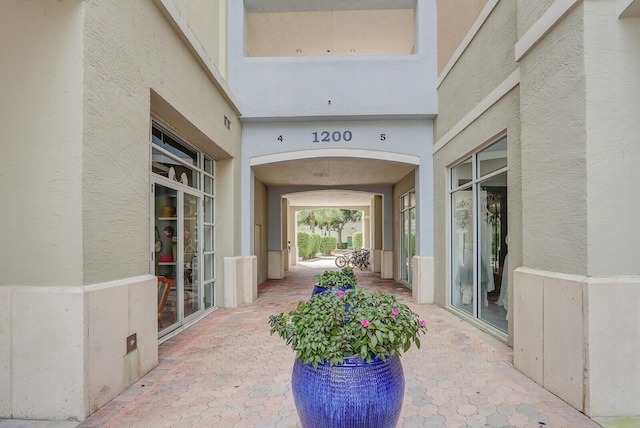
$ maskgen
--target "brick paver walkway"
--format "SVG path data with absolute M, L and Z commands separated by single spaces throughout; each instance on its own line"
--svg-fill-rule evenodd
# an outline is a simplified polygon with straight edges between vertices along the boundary
M 259 286 L 258 300 L 235 309 L 218 309 L 201 321 L 160 346 L 159 366 L 86 420 L 80 427 L 300 427 L 291 392 L 291 372 L 294 353 L 279 337 L 269 335 L 268 316 L 293 309 L 299 300 L 309 298 L 313 287 L 312 276 L 323 271 L 298 265 L 288 272 L 285 280 L 270 280 Z M 412 304 L 409 290 L 397 282 L 381 279 L 375 274 L 357 271 L 360 287 L 395 293 L 427 322 L 428 332 L 422 339 L 422 349 L 412 348 L 402 357 L 406 386 L 403 408 L 398 427 L 598 427 L 600 426 L 514 369 L 512 365 L 512 350 L 500 341 L 486 334 L 438 306 Z

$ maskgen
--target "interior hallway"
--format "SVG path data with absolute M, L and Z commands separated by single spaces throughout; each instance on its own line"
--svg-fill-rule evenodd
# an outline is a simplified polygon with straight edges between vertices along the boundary
M 300 300 L 309 298 L 313 287 L 312 276 L 331 266 L 332 258 L 296 265 L 283 280 L 271 280 L 259 285 L 258 300 L 235 309 L 220 309 L 159 347 L 159 366 L 78 426 L 90 427 L 300 427 L 290 388 L 290 379 L 294 353 L 278 336 L 270 336 L 267 320 L 269 315 L 292 310 Z M 599 427 L 594 422 L 514 369 L 512 365 L 512 349 L 443 309 L 431 304 L 413 305 L 409 290 L 395 281 L 379 279 L 379 275 L 355 270 L 363 288 L 395 293 L 427 322 L 428 334 L 422 337 L 422 349 L 412 347 L 402 358 L 406 384 L 405 398 L 398 427 Z

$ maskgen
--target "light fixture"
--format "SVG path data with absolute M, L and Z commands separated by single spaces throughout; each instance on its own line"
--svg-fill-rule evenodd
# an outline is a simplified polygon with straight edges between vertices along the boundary
M 302 50 L 300 49 L 296 49 L 296 53 L 300 55 L 302 54 Z

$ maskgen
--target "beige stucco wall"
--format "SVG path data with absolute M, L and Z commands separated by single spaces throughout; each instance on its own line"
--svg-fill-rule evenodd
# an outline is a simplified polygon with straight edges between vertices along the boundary
M 201 60 L 196 58 L 153 0 L 130 2 L 43 1 L 25 2 L 13 0 L 3 3 L 1 48 L 11 60 L 0 72 L 1 80 L 12 82 L 0 102 L 5 137 L 0 158 L 1 191 L 7 207 L 1 214 L 7 241 L 0 254 L 6 263 L 0 273 L 3 319 L 0 331 L 3 361 L 0 367 L 0 417 L 81 420 L 112 398 L 157 364 L 156 280 L 149 275 L 151 250 L 149 152 L 151 116 L 206 153 L 218 159 L 216 212 L 218 249 L 217 284 L 224 282 L 223 256 L 239 254 L 240 229 L 238 224 L 240 174 L 239 159 L 241 128 L 236 108 L 227 101 Z M 125 353 L 126 337 L 135 332 L 138 337 L 138 350 Z M 225 116 L 232 122 L 230 131 L 224 124 Z M 222 302 L 221 286 L 215 298 Z M 22 341 L 26 337 L 47 339 Z
M 254 221 L 255 225 L 260 225 L 261 235 L 260 237 L 254 236 L 254 240 L 260 240 L 259 242 L 260 254 L 253 254 L 257 256 L 258 272 L 257 281 L 259 285 L 267 279 L 268 267 L 268 211 L 267 188 L 263 183 L 256 179 L 254 181 Z M 291 242 L 295 242 L 294 238 Z
M 440 74 L 451 58 L 488 2 L 488 0 L 437 0 L 437 7 L 438 14 L 437 19 L 437 40 L 438 62 L 438 74 Z
M 562 273 L 583 275 L 587 273 L 588 260 L 587 251 L 587 178 L 585 120 L 585 85 L 583 51 L 583 22 L 582 5 L 578 6 L 544 38 L 520 61 L 521 73 L 521 93 L 526 95 L 521 101 L 522 139 L 523 225 L 524 265 L 530 268 Z
M 586 167 L 588 174 L 587 190 L 588 220 L 588 245 L 589 261 L 587 271 L 589 276 L 617 275 L 640 275 L 640 263 L 638 263 L 640 227 L 637 214 L 640 210 L 640 200 L 637 189 L 640 160 L 640 86 L 637 81 L 640 68 L 640 19 L 617 19 L 616 1 L 584 2 L 585 14 L 584 22 L 586 91 Z
M 149 210 L 149 148 L 150 90 L 155 91 L 182 116 L 162 117 L 181 136 L 186 138 L 196 133 L 191 127 L 202 132 L 201 140 L 189 141 L 211 155 L 214 143 L 230 155 L 237 154 L 240 143 L 240 126 L 235 113 L 185 47 L 182 41 L 151 1 L 122 4 L 115 2 L 87 2 L 84 48 L 86 59 L 84 115 L 83 202 L 85 231 L 83 240 L 85 260 L 84 273 L 86 284 L 149 272 L 149 227 L 147 218 Z M 223 119 L 225 115 L 232 120 L 232 133 L 224 127 Z M 167 115 L 155 102 L 153 109 L 163 116 Z M 217 205 L 220 210 L 230 205 Z
M 181 14 L 200 41 L 211 59 L 222 76 L 226 78 L 227 74 L 227 59 L 226 54 L 227 32 L 227 19 L 226 0 L 174 0 L 175 5 L 179 10 Z
M 517 85 L 484 110 L 479 110 L 478 115 L 469 125 L 444 144 L 440 143 L 439 149 L 434 155 L 434 261 L 434 302 L 445 307 L 449 299 L 449 254 L 450 206 L 448 173 L 450 167 L 463 160 L 472 153 L 506 135 L 507 139 L 508 174 L 508 198 L 509 274 L 509 284 L 512 284 L 512 270 L 522 263 L 522 223 L 520 121 L 520 91 Z M 439 88 L 439 107 L 441 112 L 435 122 L 437 142 L 455 126 L 465 114 L 477 108 L 481 101 L 495 92 L 500 84 L 516 70 L 513 47 L 516 41 L 516 30 L 515 26 L 516 10 L 513 2 L 499 2 L 487 20 Z M 514 338 L 510 328 L 507 340 L 510 344 Z M 501 28 L 503 32 L 497 33 L 494 28 Z M 483 324 L 475 323 L 483 328 Z
M 516 0 L 518 13 L 517 18 L 517 24 L 518 38 L 521 38 L 540 18 L 549 8 L 554 2 L 556 0 L 538 0 L 534 1 L 528 0 Z
M 521 60 L 523 184 L 524 267 L 518 269 L 514 286 L 515 337 L 514 346 L 514 366 L 589 416 L 633 416 L 640 412 L 637 398 L 640 393 L 640 367 L 636 362 L 639 349 L 637 310 L 629 302 L 638 302 L 640 290 L 637 241 L 638 227 L 634 219 L 640 201 L 635 196 L 636 166 L 640 154 L 637 148 L 640 128 L 636 119 L 640 111 L 637 71 L 639 62 L 640 27 L 637 20 L 618 19 L 615 0 L 578 2 L 574 9 L 556 23 Z
M 5 245 L 0 246 L 0 259 L 4 262 L 0 273 L 0 285 L 81 285 L 83 278 L 82 254 L 83 248 L 82 164 L 83 148 L 82 114 L 84 93 L 82 84 L 84 77 L 82 32 L 85 11 L 84 2 L 77 0 L 59 3 L 41 2 L 4 2 L 0 16 L 0 49 L 4 58 L 0 73 L 1 82 L 6 82 L 0 104 L 0 119 L 3 131 L 0 161 L 0 190 L 3 200 L 3 208 L 0 213 Z
M 438 117 L 434 124 L 434 138 L 436 142 L 514 71 L 515 67 L 513 47 L 516 41 L 516 33 L 515 22 L 516 10 L 515 3 L 511 1 L 499 2 L 480 30 L 475 36 L 463 54 L 449 73 L 438 89 L 439 109 Z M 495 28 L 500 28 L 501 32 L 495 32 Z

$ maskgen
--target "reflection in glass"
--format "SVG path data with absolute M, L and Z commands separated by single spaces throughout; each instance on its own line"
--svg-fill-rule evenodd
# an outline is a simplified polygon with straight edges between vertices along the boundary
M 201 300 L 199 297 L 200 289 L 198 281 L 198 251 L 197 247 L 198 239 L 198 226 L 199 198 L 193 195 L 184 193 L 183 214 L 183 265 L 184 269 L 183 273 L 184 289 L 184 316 L 185 318 L 199 310 Z
M 454 189 L 465 184 L 470 182 L 473 178 L 472 173 L 472 166 L 471 157 L 462 163 L 451 169 L 451 187 Z
M 507 142 L 506 138 L 501 139 L 501 140 L 478 153 L 477 157 L 479 165 L 479 176 L 482 177 L 507 166 Z
M 154 258 L 155 262 L 154 271 L 158 279 L 158 331 L 166 329 L 178 323 L 176 281 L 176 225 L 177 215 L 176 211 L 177 191 L 161 185 L 155 184 L 154 210 L 155 214 L 154 219 L 154 249 L 155 253 Z
M 482 182 L 480 188 L 479 238 L 481 262 L 480 277 L 481 303 L 479 310 L 479 317 L 493 326 L 507 332 L 507 305 L 506 301 L 507 285 L 507 273 L 505 269 L 507 254 L 506 242 L 507 230 L 506 212 L 507 202 L 507 174 L 503 173 Z
M 473 287 L 473 265 L 474 247 L 473 224 L 473 216 L 474 208 L 472 191 L 469 187 L 468 189 L 458 191 L 452 194 L 452 211 L 453 215 L 452 224 L 452 234 L 451 241 L 452 253 L 451 268 L 452 287 L 451 304 L 473 315 L 474 292 Z
M 152 132 L 152 143 L 166 150 L 179 158 L 184 162 L 191 165 L 198 166 L 198 152 L 177 141 L 175 138 L 161 129 L 154 125 Z

